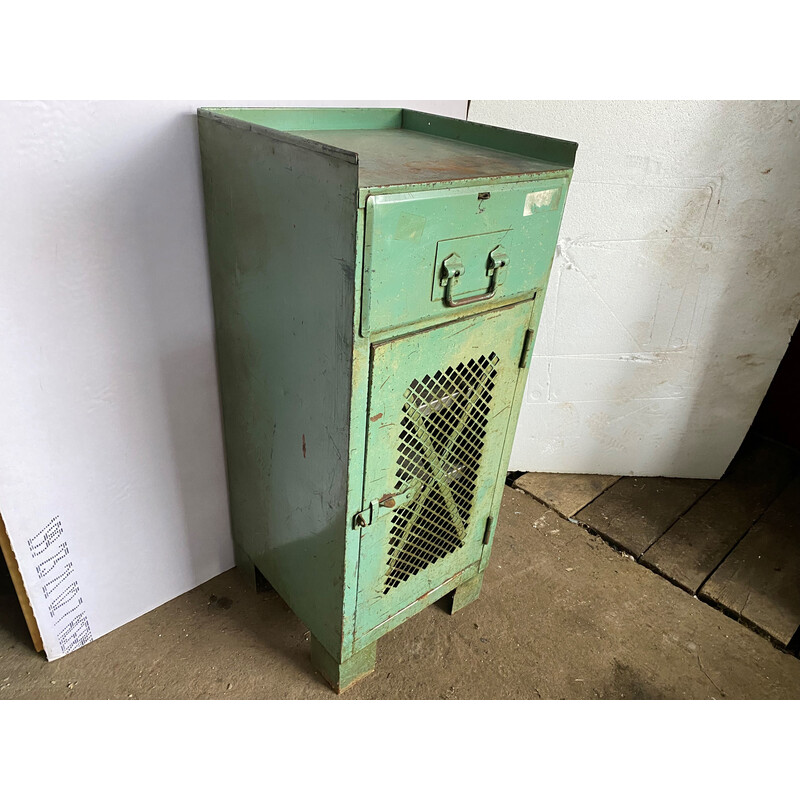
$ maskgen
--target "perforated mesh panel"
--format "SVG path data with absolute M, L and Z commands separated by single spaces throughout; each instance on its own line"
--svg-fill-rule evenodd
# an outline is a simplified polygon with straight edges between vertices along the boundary
M 396 490 L 417 482 L 420 487 L 415 499 L 395 512 L 392 519 L 385 582 L 383 592 L 387 593 L 426 567 L 460 548 L 463 544 L 472 511 L 498 359 L 494 352 L 425 377 L 420 381 L 414 380 L 405 394 L 404 416 L 400 438 Z

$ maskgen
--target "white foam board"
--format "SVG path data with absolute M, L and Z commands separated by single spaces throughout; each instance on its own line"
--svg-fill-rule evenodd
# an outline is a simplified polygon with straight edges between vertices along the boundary
M 211 99 L 174 102 L 3 103 L 0 109 L 0 242 L 0 375 L 0 507 L 49 659 L 59 658 L 233 566 L 214 355 L 212 313 L 204 234 L 202 194 L 195 114 L 197 106 L 376 105 L 375 101 L 280 101 Z M 464 118 L 466 102 L 385 101 L 377 105 L 403 105 Z

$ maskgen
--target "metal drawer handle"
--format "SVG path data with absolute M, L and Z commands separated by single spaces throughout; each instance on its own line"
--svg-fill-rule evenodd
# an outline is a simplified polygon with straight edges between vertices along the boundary
M 491 299 L 495 295 L 497 280 L 497 275 L 495 271 L 491 278 L 487 292 L 456 300 L 452 296 L 452 289 L 454 282 L 454 278 L 450 278 L 447 283 L 445 294 L 445 303 L 448 307 L 455 308 L 482 301 Z
M 487 273 L 490 277 L 490 283 L 486 292 L 461 299 L 453 299 L 453 288 L 458 281 L 464 270 L 460 257 L 454 253 L 444 260 L 442 267 L 443 278 L 447 279 L 444 299 L 445 305 L 451 308 L 455 308 L 491 299 L 495 295 L 497 287 L 504 279 L 504 268 L 509 264 L 509 258 L 499 245 L 488 254 Z

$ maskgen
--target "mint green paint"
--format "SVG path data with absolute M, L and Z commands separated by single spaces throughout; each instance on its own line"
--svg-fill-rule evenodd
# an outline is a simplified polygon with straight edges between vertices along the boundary
M 487 269 L 489 254 L 500 245 L 510 258 L 503 280 L 490 304 L 494 306 L 505 305 L 533 295 L 534 288 L 541 285 L 550 268 L 566 197 L 567 181 L 562 179 L 491 186 L 488 199 L 478 199 L 482 193 L 470 188 L 371 196 L 367 202 L 367 218 L 361 330 L 362 335 L 376 335 L 402 324 L 456 319 L 465 313 L 464 308 L 450 309 L 442 303 L 445 291 L 440 281 L 442 261 L 450 254 L 460 255 L 464 270 L 455 292 L 456 298 L 479 294 L 491 284 Z M 531 194 L 554 191 L 560 200 L 552 208 L 525 215 L 526 200 Z
M 312 633 L 311 640 L 311 655 L 312 663 L 336 692 L 340 693 L 350 687 L 357 681 L 374 670 L 376 662 L 377 649 L 376 642 L 372 642 L 350 656 L 341 660 L 334 658 Z
M 502 485 L 506 465 L 500 461 L 520 370 L 518 366 L 527 322 L 531 313 L 531 303 L 522 303 L 505 309 L 473 316 L 409 336 L 393 339 L 373 347 L 371 390 L 368 412 L 367 451 L 363 505 L 396 491 L 400 438 L 403 428 L 405 393 L 411 383 L 471 360 L 495 354 L 497 358 L 489 411 L 472 514 L 468 526 L 462 532 L 462 546 L 387 593 L 383 594 L 393 514 L 385 514 L 362 530 L 356 618 L 356 639 L 360 638 L 426 593 L 434 589 L 455 573 L 481 560 L 487 513 L 481 510 L 491 508 L 498 485 Z
M 231 515 L 238 564 L 251 575 L 256 566 L 312 632 L 313 663 L 340 689 L 373 667 L 376 639 L 424 607 L 457 588 L 456 606 L 477 597 L 497 524 L 484 544 L 487 516 L 497 520 L 505 473 L 528 370 L 520 362 L 526 330 L 537 327 L 574 158 L 574 144 L 396 109 L 219 109 L 198 111 Z M 460 531 L 464 545 L 384 594 L 392 510 L 378 504 L 394 493 L 409 500 L 395 485 L 404 394 L 411 382 L 491 351 L 499 358 L 473 512 Z M 485 292 L 491 281 L 489 252 L 508 254 L 493 298 L 457 309 L 445 306 L 438 263 L 453 251 L 464 268 L 452 295 L 458 299 Z M 371 504 L 380 510 L 367 528 L 356 528 L 355 517 Z M 551 205 L 530 201 L 531 195 L 552 188 L 561 192 Z M 421 161 L 405 163 L 399 144 Z M 419 179 L 440 169 L 442 179 Z
M 403 109 L 397 108 L 240 108 L 204 109 L 205 112 L 215 112 L 228 118 L 280 131 L 292 131 L 322 129 L 333 130 L 372 130 L 398 128 L 402 126 Z
M 528 376 L 530 359 L 523 369 L 520 369 L 508 424 L 504 439 L 501 461 L 503 468 L 507 470 L 519 415 Z M 496 520 L 499 516 L 502 499 L 502 486 L 499 486 L 494 498 L 492 506 L 489 512 L 495 523 L 490 532 L 489 541 L 484 546 L 479 567 L 481 572 L 486 568 L 491 553 L 491 549 L 497 530 Z M 536 294 L 529 319 L 527 325 L 527 329 L 533 331 L 535 340 L 535 334 L 538 330 L 545 294 L 546 282 L 549 277 L 549 269 L 541 288 Z
M 459 585 L 453 594 L 450 613 L 454 614 L 478 598 L 482 587 L 483 577 L 484 572 L 480 571 L 473 578 Z
M 407 129 L 490 148 L 505 152 L 518 154 L 545 162 L 571 168 L 574 164 L 577 144 L 569 141 L 445 117 L 412 110 L 403 110 L 402 125 Z
M 369 371 L 370 341 L 356 334 L 353 338 L 351 410 L 350 417 L 350 448 L 348 454 L 348 484 L 347 505 L 351 520 L 362 504 L 364 469 L 366 450 L 366 427 L 370 372 Z M 348 658 L 353 652 L 355 633 L 355 620 L 360 540 L 360 531 L 348 523 L 346 535 L 345 583 L 341 654 Z M 356 235 L 356 264 L 363 263 L 364 213 L 363 209 L 358 213 Z M 357 331 L 359 326 L 361 298 L 361 281 L 356 277 L 353 287 L 355 300 L 351 322 L 353 332 Z
M 199 110 L 201 115 L 222 117 L 229 120 L 278 131 L 337 130 L 375 130 L 399 128 L 523 156 L 568 168 L 573 166 L 577 145 L 573 142 L 485 125 L 406 109 L 390 108 L 209 108 Z
M 358 639 L 357 647 L 362 648 L 375 641 L 389 631 L 395 628 L 417 613 L 455 590 L 478 574 L 479 568 L 479 562 L 475 562 L 463 570 L 450 575 L 449 579 L 438 586 L 417 598 L 414 602 L 399 610 L 393 615 Z
M 356 236 L 356 166 L 335 158 L 268 138 L 200 116 L 200 128 L 219 380 L 224 429 L 232 528 L 235 541 L 328 650 L 337 655 L 341 652 L 347 524 L 348 457 L 350 434 Z
M 506 186 L 516 183 L 526 183 L 548 179 L 554 179 L 565 178 L 569 184 L 572 174 L 571 170 L 558 169 L 541 172 L 528 172 L 513 176 L 509 176 L 486 178 L 476 178 L 452 180 L 428 181 L 411 184 L 397 184 L 380 187 L 380 196 L 441 189 L 473 189 L 477 192 L 489 190 L 493 187 Z M 359 187 L 359 207 L 364 207 L 368 198 L 376 193 L 375 189 Z

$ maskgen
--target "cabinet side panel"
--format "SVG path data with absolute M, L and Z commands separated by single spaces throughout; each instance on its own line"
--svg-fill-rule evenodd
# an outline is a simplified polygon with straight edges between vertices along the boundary
M 318 639 L 335 656 L 341 649 L 353 328 L 357 165 L 202 117 L 199 121 L 218 363 L 233 534 L 237 546 L 246 553 Z

